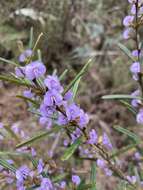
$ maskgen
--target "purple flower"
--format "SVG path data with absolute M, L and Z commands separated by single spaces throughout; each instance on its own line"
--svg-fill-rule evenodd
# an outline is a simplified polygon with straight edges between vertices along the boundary
M 14 133 L 18 135 L 20 132 L 20 128 L 15 124 L 13 124 L 11 128 L 12 129 Z
M 27 177 L 30 173 L 30 169 L 25 165 L 22 166 L 18 169 L 16 171 L 16 178 L 19 182 L 23 182 Z
M 4 126 L 2 122 L 0 122 L 0 129 L 3 129 Z
M 131 25 L 133 23 L 134 17 L 135 16 L 126 16 L 123 21 L 123 25 L 127 27 Z
M 113 173 L 110 169 L 106 168 L 104 168 L 105 175 L 110 177 L 111 175 L 112 177 L 112 173 Z
M 136 80 L 138 80 L 138 73 L 142 72 L 141 71 L 140 63 L 139 62 L 135 62 L 131 65 L 130 70 L 131 71 L 133 75 L 133 79 Z
M 60 188 L 64 189 L 66 186 L 66 182 L 64 181 L 63 180 L 60 184 Z
M 126 40 L 130 38 L 131 38 L 131 37 L 134 32 L 135 31 L 131 28 L 128 28 L 124 30 L 123 34 L 123 38 Z
M 137 151 L 134 155 L 134 156 L 136 160 L 140 160 L 141 158 L 141 154 L 138 152 Z
M 62 91 L 63 93 L 63 87 L 61 85 L 57 76 L 52 76 L 48 75 L 46 79 L 44 81 L 45 85 L 47 86 L 49 90 L 55 90 L 61 93 Z
M 22 181 L 18 181 L 16 182 L 17 190 L 26 190 L 26 187 L 25 189 L 24 185 Z
M 49 178 L 42 178 L 40 189 L 39 187 L 38 190 L 53 190 L 54 189 L 51 181 Z
M 141 100 L 137 99 L 132 99 L 131 104 L 133 107 L 138 107 L 141 102 Z M 134 91 L 131 95 L 135 97 L 135 96 L 139 96 L 140 95 L 140 91 L 139 90 L 135 90 L 137 91 Z
M 143 124 L 143 109 L 140 109 L 136 117 L 136 120 L 138 124 Z
M 143 13 L 143 6 L 141 6 L 139 10 L 139 14 L 142 15 Z
M 130 183 L 135 184 L 137 180 L 137 177 L 135 176 L 128 176 L 126 177 L 129 182 L 130 180 Z
M 88 114 L 84 113 L 85 112 L 81 109 L 80 108 L 79 120 L 78 121 L 78 125 L 82 128 L 86 126 L 89 122 L 89 119 Z
M 106 165 L 104 160 L 102 159 L 97 159 L 97 163 L 96 161 L 98 167 L 102 169 L 104 169 L 104 168 Z
M 66 107 L 66 114 L 69 121 L 71 120 L 75 120 L 75 119 L 79 118 L 80 114 L 80 108 L 74 103 Z
M 52 106 L 56 105 L 60 106 L 62 103 L 63 99 L 62 95 L 57 92 L 58 91 L 52 90 L 51 92 L 51 90 L 47 92 L 44 97 L 44 104 L 48 106 Z
M 52 119 L 47 117 L 40 117 L 39 121 L 40 125 L 43 125 L 41 126 L 48 128 L 46 129 L 50 129 L 52 126 Z
M 6 181 L 8 184 L 12 184 L 14 181 L 15 180 L 11 177 L 6 177 Z
M 132 53 L 133 58 L 134 57 L 138 57 L 140 53 L 138 50 L 133 50 Z
M 79 128 L 75 128 L 77 129 L 73 132 L 73 135 L 77 138 L 79 138 L 80 137 L 82 133 L 80 129 Z
M 72 175 L 72 181 L 75 185 L 79 185 L 81 181 L 80 177 L 76 175 Z
M 131 8 L 131 12 L 134 16 L 136 13 L 136 8 L 135 4 L 134 5 L 133 4 Z
M 91 144 L 97 144 L 98 140 L 98 136 L 95 130 L 93 128 L 89 133 L 89 138 L 88 143 Z
M 31 153 L 32 157 L 35 157 L 37 154 L 35 149 L 33 148 L 31 148 Z
M 113 148 L 108 136 L 107 135 L 106 133 L 103 133 L 102 140 L 103 145 L 108 149 L 112 149 Z
M 27 79 L 31 80 L 36 79 L 42 76 L 46 73 L 46 68 L 44 64 L 42 62 L 38 61 L 33 61 L 35 62 L 32 62 L 29 64 L 25 66 L 25 74 Z
M 132 4 L 136 3 L 136 0 L 128 0 L 128 2 Z
M 141 71 L 140 64 L 139 62 L 135 62 L 131 65 L 130 70 L 131 72 L 135 74 L 140 72 Z
M 19 57 L 19 62 L 25 62 L 27 58 L 31 56 L 33 52 L 32 51 L 31 49 L 28 49 L 24 51 Z
M 64 114 L 59 113 L 57 123 L 59 125 L 66 125 L 68 122 L 67 118 L 63 115 Z
M 34 94 L 30 91 L 32 90 L 25 90 L 23 93 L 24 96 L 28 98 L 33 98 Z
M 70 91 L 68 91 L 64 96 L 64 100 L 68 101 L 72 99 L 73 95 L 74 94 Z
M 41 174 L 42 173 L 44 168 L 44 164 L 42 159 L 40 159 L 38 163 L 37 170 L 38 170 L 38 174 Z
M 19 77 L 24 78 L 25 76 L 25 67 L 16 67 L 15 69 L 15 73 L 17 77 Z
M 47 119 L 52 117 L 53 113 L 55 112 L 55 108 L 43 103 L 40 105 L 40 110 L 39 110 L 41 115 L 45 118 L 43 118 L 42 119 L 43 119 L 43 123 L 44 123 L 44 119 L 45 120 L 46 123 L 46 120 L 45 119 L 47 118 Z M 41 121 L 42 124 L 42 120 Z

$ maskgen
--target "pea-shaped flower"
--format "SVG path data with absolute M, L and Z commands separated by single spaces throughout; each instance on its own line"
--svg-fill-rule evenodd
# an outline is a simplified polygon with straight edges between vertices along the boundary
M 31 54 L 33 53 L 31 49 L 28 49 L 24 51 L 19 57 L 19 62 L 25 62 L 27 58 L 28 58 L 33 55 Z
M 143 124 L 143 109 L 140 109 L 136 117 L 137 123 L 139 124 Z
M 134 16 L 126 16 L 123 21 L 123 25 L 127 27 L 131 25 L 132 24 L 134 20 Z
M 63 93 L 63 87 L 61 85 L 59 80 L 57 76 L 53 75 L 54 76 L 48 75 L 44 82 L 46 86 L 47 86 L 49 90 L 53 90 L 53 89 L 61 93 L 62 91 Z
M 42 76 L 46 73 L 46 68 L 44 64 L 40 61 L 36 61 L 32 62 L 30 64 L 26 65 L 25 70 L 25 75 L 27 79 L 32 80 L 36 79 Z
M 72 181 L 75 185 L 79 185 L 81 181 L 80 177 L 76 175 L 72 175 Z

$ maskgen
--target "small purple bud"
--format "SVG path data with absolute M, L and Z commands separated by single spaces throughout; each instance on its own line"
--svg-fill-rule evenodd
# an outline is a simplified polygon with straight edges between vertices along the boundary
M 143 109 L 140 109 L 136 117 L 136 120 L 138 124 L 143 124 Z
M 112 149 L 113 148 L 108 136 L 107 135 L 106 133 L 103 133 L 102 142 L 104 146 L 108 149 Z
M 80 177 L 76 175 L 72 175 L 72 182 L 76 185 L 78 186 L 79 185 L 81 181 Z
M 97 144 L 98 140 L 98 136 L 95 130 L 93 128 L 89 133 L 89 138 L 88 143 L 91 144 Z
M 123 25 L 127 27 L 131 25 L 132 24 L 134 20 L 134 16 L 126 16 L 123 21 Z
M 31 56 L 32 54 L 32 50 L 30 49 L 28 49 L 24 51 L 19 57 L 19 62 L 25 62 L 27 58 Z

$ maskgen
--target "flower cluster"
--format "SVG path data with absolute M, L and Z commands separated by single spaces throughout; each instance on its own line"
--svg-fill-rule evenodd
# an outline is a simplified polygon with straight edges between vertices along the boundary
M 139 83 L 140 89 L 135 90 L 131 95 L 134 97 L 138 97 L 142 95 L 143 92 L 141 92 L 142 90 L 142 78 L 141 63 L 142 51 L 139 42 L 139 37 L 138 32 L 139 28 L 142 23 L 143 9 L 143 5 L 141 0 L 128 0 L 128 1 L 131 5 L 130 15 L 126 16 L 123 21 L 123 25 L 125 26 L 125 30 L 123 34 L 123 38 L 125 39 L 129 39 L 131 38 L 135 39 L 136 45 L 136 50 L 135 48 L 132 52 L 132 58 L 134 61 L 131 66 L 130 69 L 131 72 L 134 80 L 135 80 Z M 141 100 L 134 98 L 131 103 L 134 108 L 137 109 L 138 109 L 138 113 L 136 117 L 136 119 L 137 123 L 142 124 L 143 124 L 143 113 L 142 104 Z

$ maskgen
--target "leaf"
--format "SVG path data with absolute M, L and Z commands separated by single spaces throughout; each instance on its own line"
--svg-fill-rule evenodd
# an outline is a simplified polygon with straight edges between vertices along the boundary
M 38 161 L 31 156 L 28 156 L 29 159 L 32 163 L 35 168 L 37 168 L 38 164 Z
M 130 131 L 129 130 L 119 126 L 114 126 L 113 128 L 118 131 L 128 136 L 129 137 L 137 143 L 141 142 L 140 136 L 139 138 L 135 133 L 134 133 Z
M 111 100 L 114 99 L 112 100 L 116 99 L 120 99 L 118 100 L 125 99 L 138 99 L 142 100 L 142 98 L 140 97 L 129 95 L 119 94 L 115 94 L 117 95 L 108 95 L 102 96 L 102 99 L 107 100 Z
M 91 188 L 93 186 L 90 184 L 85 184 L 85 181 L 82 181 L 78 186 L 76 190 L 87 190 Z
M 41 106 L 40 105 L 37 101 L 27 97 L 19 95 L 15 96 L 26 101 L 30 102 L 37 107 Z
M 0 61 L 4 62 L 5 63 L 11 64 L 15 66 L 19 66 L 20 65 L 10 60 L 8 60 L 4 58 L 0 57 Z
M 135 61 L 135 60 L 132 55 L 130 51 L 127 47 L 120 43 L 117 44 L 122 51 L 133 61 Z
M 78 88 L 81 78 L 81 76 L 75 83 L 72 90 L 73 94 L 73 100 L 74 100 L 77 93 Z
M 32 49 L 33 45 L 34 33 L 33 27 L 31 27 L 30 32 L 30 37 L 29 44 L 29 48 Z
M 0 156 L 22 156 L 26 157 L 30 154 L 27 153 L 15 152 L 1 151 L 0 152 Z
M 123 100 L 121 100 L 119 101 L 129 109 L 127 110 L 130 110 L 135 116 L 137 113 L 137 111 L 131 106 L 133 105 L 131 105 L 127 102 Z
M 91 182 L 92 186 L 90 190 L 96 190 L 96 163 L 93 163 L 91 167 Z
M 62 180 L 66 178 L 64 177 L 66 177 L 70 174 L 66 173 L 62 173 L 62 174 L 52 178 L 52 181 L 55 183 L 57 183 Z
M 52 127 L 54 128 L 50 131 L 47 131 L 39 134 L 31 138 L 30 139 L 20 143 L 21 144 L 16 145 L 16 148 L 22 148 L 20 147 L 31 145 L 31 144 L 44 138 L 53 133 L 57 132 L 61 130 L 61 127 L 59 126 L 55 126 L 57 127 Z
M 18 142 L 20 142 L 20 139 L 19 138 L 13 131 L 10 127 L 11 126 L 5 125 L 4 126 L 4 127 L 6 130 L 10 135 L 12 137 Z
M 129 151 L 130 150 L 135 148 L 140 142 L 136 143 L 134 143 L 130 145 L 124 147 L 118 150 L 113 151 L 111 155 L 110 156 L 111 159 L 120 155 L 124 153 Z
M 10 76 L 0 75 L 0 80 L 6 81 L 17 84 L 18 85 L 30 87 L 32 87 L 32 85 L 27 81 L 23 79 L 21 81 L 21 79 Z
M 17 171 L 16 170 L 16 168 L 12 165 L 9 164 L 6 160 L 2 159 L 0 159 L 0 165 L 4 167 L 4 168 L 9 170 L 13 172 Z
M 68 71 L 68 69 L 65 69 L 63 73 L 59 76 L 59 79 L 60 81 L 64 78 Z
M 89 59 L 87 63 L 85 64 L 81 70 L 77 75 L 70 83 L 65 89 L 63 95 L 67 94 L 65 93 L 67 92 L 73 87 L 77 80 L 83 76 L 83 75 L 87 70 L 90 64 L 92 63 L 93 59 L 94 58 L 90 59 Z
M 66 149 L 64 154 L 61 158 L 62 161 L 66 161 L 67 160 L 72 156 L 75 151 L 81 143 L 81 139 L 77 139 L 71 146 Z
M 26 190 L 31 190 L 36 189 L 40 186 L 36 185 L 34 185 L 34 186 L 26 188 Z

